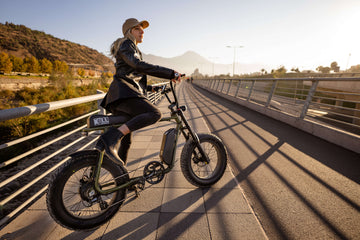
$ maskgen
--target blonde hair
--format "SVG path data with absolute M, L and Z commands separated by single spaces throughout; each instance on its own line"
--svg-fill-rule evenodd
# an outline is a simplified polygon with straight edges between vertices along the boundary
M 121 45 L 124 41 L 128 39 L 134 42 L 136 46 L 136 40 L 134 36 L 131 33 L 132 28 L 131 28 L 125 33 L 124 37 L 120 38 L 119 38 L 113 42 L 110 48 L 110 54 L 115 58 L 118 51 Z

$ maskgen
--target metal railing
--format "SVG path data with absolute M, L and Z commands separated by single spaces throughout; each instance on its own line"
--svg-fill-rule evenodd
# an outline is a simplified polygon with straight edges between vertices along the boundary
M 64 163 L 70 159 L 70 157 L 66 157 L 57 162 L 52 166 L 45 170 L 41 170 L 41 174 L 32 179 L 28 179 L 27 175 L 36 168 L 40 168 L 43 164 L 69 149 L 73 152 L 84 149 L 88 147 L 98 139 L 90 134 L 89 136 L 81 136 L 64 146 L 51 153 L 27 167 L 18 171 L 0 183 L 0 190 L 3 190 L 13 182 L 19 179 L 25 178 L 29 180 L 14 189 L 9 191 L 0 197 L 0 212 L 5 210 L 6 214 L 1 213 L 0 226 L 4 225 L 18 213 L 28 206 L 35 199 L 42 195 L 47 190 L 47 185 L 44 186 L 30 197 L 16 206 L 7 207 L 12 201 L 21 195 L 26 193 L 27 190 L 33 187 Z M 100 108 L 99 104 L 105 94 L 99 91 L 98 94 L 94 95 L 35 105 L 10 109 L 0 110 L 0 122 L 31 115 L 77 105 L 79 104 L 97 101 L 99 109 L 79 117 L 58 125 L 30 135 L 10 142 L 5 143 L 0 145 L 0 150 L 31 140 L 44 134 L 51 133 L 62 128 L 73 124 L 88 117 L 93 114 L 100 112 L 104 114 L 104 109 Z M 87 125 L 83 125 L 39 146 L 10 159 L 0 161 L 0 172 L 5 171 L 15 163 L 22 164 L 19 160 L 24 160 L 30 155 L 36 153 L 45 148 L 66 138 L 81 131 Z M 161 100 L 162 96 L 160 92 L 148 93 L 148 99 L 155 104 Z M 79 148 L 75 148 L 75 144 L 81 144 Z M 154 84 L 157 85 L 163 85 L 168 83 Z M 6 211 L 7 208 L 11 208 L 11 211 Z M 93 137 L 89 141 L 88 137 Z M 80 143 L 85 140 L 85 143 Z
M 360 135 L 360 78 L 287 78 L 269 79 L 245 78 L 243 79 L 208 79 L 196 80 L 196 84 L 200 85 L 204 87 L 236 98 L 240 98 L 246 101 L 255 103 L 267 108 L 275 109 L 299 118 L 299 119 L 310 118 L 330 126 L 334 127 Z

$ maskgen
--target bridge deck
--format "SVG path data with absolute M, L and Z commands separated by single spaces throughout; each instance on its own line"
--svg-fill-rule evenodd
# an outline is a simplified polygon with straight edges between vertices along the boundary
M 96 230 L 87 232 L 76 232 L 65 229 L 54 222 L 46 210 L 45 195 L 0 231 L 0 239 L 176 239 L 267 239 L 264 232 L 229 167 L 221 181 L 210 189 L 198 189 L 189 184 L 183 177 L 178 162 L 174 171 L 170 172 L 160 184 L 152 186 L 141 193 L 140 198 L 136 199 L 129 198 L 112 220 Z M 172 126 L 167 123 L 160 123 L 134 133 L 133 147 L 130 152 L 128 166 L 129 170 L 135 169 L 153 160 L 157 160 L 163 132 Z M 188 109 L 186 113 L 190 120 L 191 125 L 199 132 L 205 132 L 209 131 L 197 108 L 193 103 L 184 88 L 184 83 L 180 87 L 180 101 L 186 103 Z M 167 114 L 167 102 L 163 100 L 159 106 L 163 113 Z M 178 160 L 185 139 L 181 138 L 179 143 Z

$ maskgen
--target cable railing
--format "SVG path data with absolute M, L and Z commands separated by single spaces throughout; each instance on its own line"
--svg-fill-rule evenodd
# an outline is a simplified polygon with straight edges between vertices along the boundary
M 69 151 L 73 152 L 84 149 L 88 147 L 97 140 L 99 134 L 95 132 L 85 136 L 80 133 L 87 125 L 81 125 L 71 130 L 66 130 L 57 137 L 42 144 L 30 150 L 20 154 L 10 159 L 0 160 L 0 172 L 3 177 L 5 172 L 15 172 L 10 176 L 8 176 L 0 182 L 0 227 L 8 222 L 15 216 L 46 191 L 48 178 L 51 173 L 70 159 L 69 155 Z M 45 134 L 54 133 L 66 127 L 72 126 L 76 123 L 83 121 L 91 115 L 98 113 L 105 114 L 105 110 L 100 107 L 100 103 L 105 95 L 102 91 L 97 93 L 99 94 L 53 102 L 46 103 L 29 106 L 10 109 L 0 110 L 0 122 L 31 115 L 86 103 L 98 101 L 98 109 L 89 113 L 47 129 L 38 132 L 0 145 L 0 151 L 13 146 L 29 141 L 34 141 L 36 138 Z M 160 92 L 148 93 L 148 99 L 155 104 L 160 101 L 162 96 Z M 41 159 L 35 158 L 29 165 L 26 161 L 39 154 Z M 58 144 L 52 154 L 48 148 L 54 144 Z M 168 83 L 160 83 L 155 85 L 160 86 Z M 46 156 L 42 156 L 41 151 L 45 152 Z M 61 144 L 62 141 L 69 142 L 66 144 Z M 34 175 L 33 172 L 39 172 Z
M 276 111 L 293 117 L 294 121 L 310 120 L 328 128 L 333 128 L 359 137 L 360 133 L 360 78 L 354 78 L 350 77 L 344 78 L 279 78 L 275 79 L 265 78 L 222 79 L 199 79 L 194 81 L 194 83 L 204 88 L 214 92 L 228 97 L 246 105 L 250 105 L 264 113 L 270 110 Z

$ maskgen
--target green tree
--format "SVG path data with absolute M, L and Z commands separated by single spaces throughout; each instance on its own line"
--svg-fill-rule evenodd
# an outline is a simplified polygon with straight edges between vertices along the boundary
M 53 68 L 53 64 L 48 59 L 44 58 L 40 60 L 40 68 L 42 73 L 49 73 L 49 74 L 51 73 Z
M 0 55 L 0 71 L 2 71 L 6 73 L 10 73 L 12 71 L 13 65 L 10 59 L 8 54 L 3 52 L 1 52 Z

